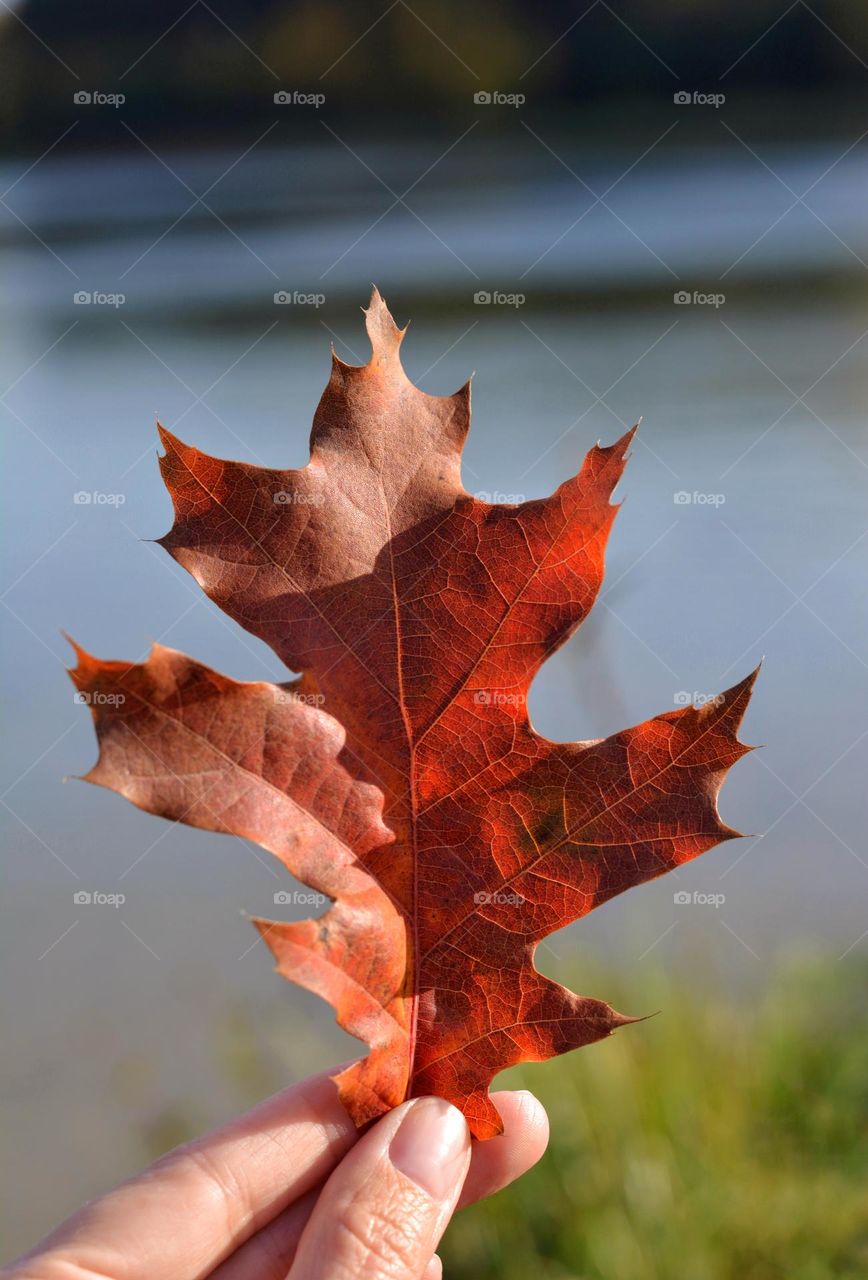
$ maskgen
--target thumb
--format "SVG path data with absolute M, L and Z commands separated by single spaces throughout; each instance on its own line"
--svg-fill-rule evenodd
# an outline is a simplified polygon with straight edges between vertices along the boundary
M 289 1280 L 397 1280 L 420 1280 L 426 1270 L 458 1200 L 470 1162 L 470 1136 L 461 1112 L 441 1098 L 412 1099 L 385 1116 L 359 1141 L 328 1180 L 301 1237 Z

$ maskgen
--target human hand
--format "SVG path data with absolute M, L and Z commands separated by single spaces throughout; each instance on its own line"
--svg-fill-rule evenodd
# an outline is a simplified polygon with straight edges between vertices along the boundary
M 466 1123 L 457 1109 L 435 1097 L 411 1100 L 386 1115 L 360 1136 L 339 1101 L 331 1078 L 321 1074 L 277 1094 L 238 1119 L 167 1154 L 142 1173 L 84 1207 L 33 1250 L 1 1273 L 5 1280 L 274 1280 L 435 1280 L 443 1273 L 435 1251 L 454 1209 L 494 1193 L 529 1169 L 542 1155 L 548 1139 L 548 1123 L 540 1103 L 527 1092 L 493 1094 L 505 1125 L 504 1136 L 471 1146 Z

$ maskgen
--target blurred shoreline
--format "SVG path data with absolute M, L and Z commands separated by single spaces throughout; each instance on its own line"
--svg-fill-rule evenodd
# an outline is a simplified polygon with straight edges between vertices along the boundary
M 500 293 L 539 308 L 665 301 L 681 290 L 781 299 L 806 284 L 823 292 L 858 290 L 857 271 L 868 257 L 868 170 L 846 141 L 770 149 L 759 160 L 731 137 L 728 144 L 694 149 L 664 145 L 633 169 L 635 151 L 586 151 L 562 135 L 547 143 L 525 135 L 511 147 L 470 136 L 414 193 L 403 209 L 388 194 L 411 185 L 426 157 L 420 144 L 366 145 L 361 161 L 331 141 L 295 149 L 262 145 L 236 171 L 232 149 L 173 152 L 168 168 L 144 151 L 45 159 L 9 197 L 10 209 L 0 211 L 0 250 L 9 304 L 22 316 L 48 311 L 78 322 L 101 322 L 107 310 L 74 304 L 79 289 L 123 293 L 127 314 L 158 310 L 168 318 L 239 315 L 269 308 L 279 291 L 319 297 L 326 307 L 358 296 L 360 261 L 389 264 L 377 281 L 411 305 L 441 308 L 473 302 L 477 292 Z M 433 225 L 441 248 L 419 255 L 419 232 Z M 284 321 L 305 319 L 304 304 L 274 309 Z M 19 170 L 9 161 L 0 167 L 0 181 L 14 185 Z M 58 260 L 69 276 L 69 289 L 59 288 Z M 214 186 L 206 205 L 197 205 L 195 193 Z

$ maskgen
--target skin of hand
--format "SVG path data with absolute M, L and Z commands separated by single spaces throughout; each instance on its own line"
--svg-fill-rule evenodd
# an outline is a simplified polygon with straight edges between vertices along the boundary
M 269 1280 L 438 1280 L 443 1271 L 435 1250 L 454 1210 L 491 1194 L 518 1178 L 542 1156 L 548 1140 L 548 1123 L 542 1105 L 528 1092 L 503 1092 L 492 1095 L 506 1127 L 503 1136 L 473 1144 L 461 1112 L 438 1097 L 407 1101 L 360 1134 L 344 1111 L 329 1075 L 319 1075 L 278 1093 L 234 1121 L 167 1154 L 142 1173 L 85 1206 L 25 1256 L 0 1273 L 2 1280 Z

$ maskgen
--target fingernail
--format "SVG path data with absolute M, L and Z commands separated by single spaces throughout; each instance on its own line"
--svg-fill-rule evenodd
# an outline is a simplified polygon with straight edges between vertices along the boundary
M 469 1132 L 464 1116 L 453 1106 L 441 1098 L 431 1097 L 417 1100 L 407 1110 L 389 1148 L 390 1159 L 394 1167 L 417 1184 L 434 1199 L 444 1199 L 454 1191 L 466 1172 Z

